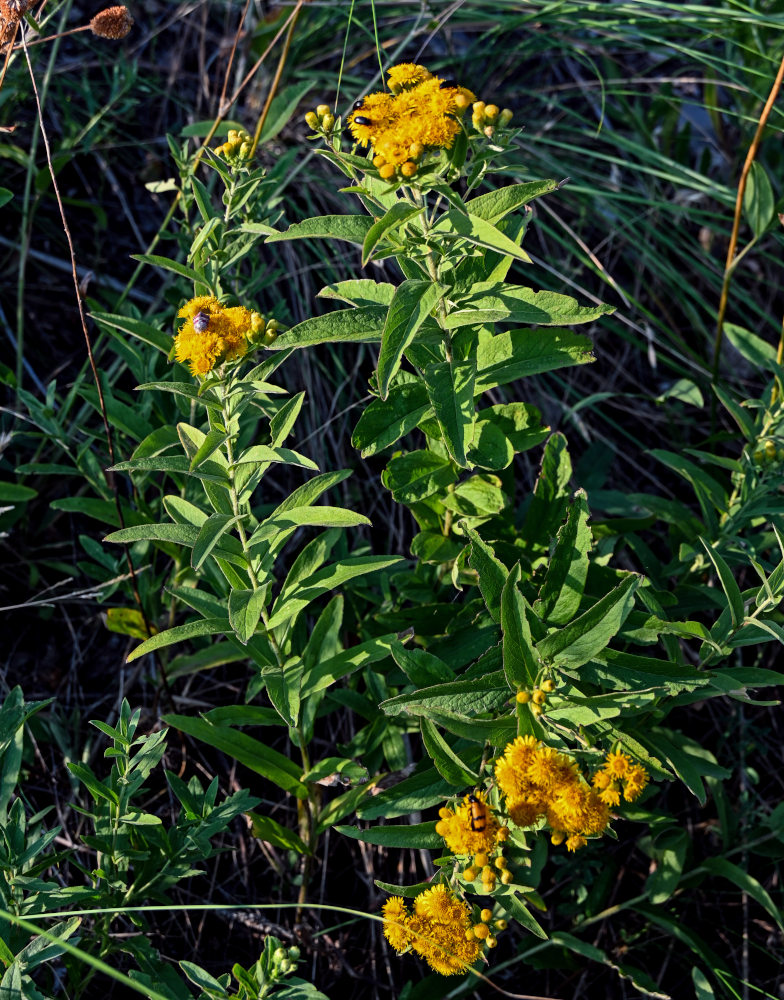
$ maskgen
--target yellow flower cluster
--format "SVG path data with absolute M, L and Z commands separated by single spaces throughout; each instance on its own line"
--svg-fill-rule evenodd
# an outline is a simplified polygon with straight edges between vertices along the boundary
M 392 896 L 383 906 L 383 932 L 391 946 L 399 953 L 409 948 L 426 960 L 433 970 L 443 975 L 461 974 L 476 961 L 482 949 L 482 940 L 473 931 L 470 907 L 442 885 L 436 885 L 417 896 L 410 912 L 404 899 Z
M 483 853 L 491 853 L 494 849 L 501 827 L 491 807 L 487 805 L 485 793 L 479 790 L 475 795 L 466 795 L 463 800 L 454 810 L 444 807 L 439 812 L 440 819 L 436 826 L 436 833 L 443 837 L 453 854 L 474 856 Z
M 505 748 L 503 756 L 495 762 L 495 781 L 506 798 L 506 806 L 511 818 L 518 827 L 532 826 L 544 817 L 553 831 L 552 840 L 557 844 L 566 840 L 567 850 L 574 851 L 586 844 L 588 836 L 602 834 L 609 821 L 609 806 L 595 789 L 590 787 L 581 774 L 574 759 L 542 744 L 531 735 L 517 738 Z
M 638 798 L 648 783 L 649 777 L 643 766 L 633 764 L 630 757 L 622 752 L 608 754 L 603 768 L 593 775 L 592 782 L 594 788 L 598 790 L 600 798 L 610 807 L 617 806 L 620 802 L 622 787 L 624 800 L 631 802 Z
M 240 163 L 252 158 L 252 139 L 248 131 L 231 129 L 227 134 L 227 141 L 214 149 L 214 153 L 225 159 L 230 163 Z
M 373 162 L 383 179 L 391 179 L 398 170 L 403 177 L 412 177 L 416 172 L 418 163 L 428 149 L 451 149 L 460 128 L 459 119 L 475 99 L 474 94 L 452 82 L 433 75 L 425 67 L 414 64 L 401 64 L 390 69 L 388 76 L 389 92 L 372 93 L 356 106 L 348 118 L 349 128 L 355 140 L 362 146 L 372 145 L 374 156 Z
M 202 296 L 190 300 L 179 311 L 178 318 L 185 321 L 180 327 L 175 338 L 175 358 L 182 363 L 188 362 L 193 375 L 206 375 L 219 363 L 240 358 L 249 350 L 249 339 L 253 333 L 251 312 L 243 307 L 223 308 L 215 297 Z

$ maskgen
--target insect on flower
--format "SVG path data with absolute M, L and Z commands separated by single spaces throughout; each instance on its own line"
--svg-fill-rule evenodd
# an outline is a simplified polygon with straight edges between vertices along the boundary
M 371 125 L 371 121 L 369 118 L 362 116 L 357 116 L 355 115 L 353 119 L 354 124 L 362 126 L 367 126 Z
M 450 77 L 442 80 L 439 85 L 440 89 L 452 88 L 456 88 L 458 85 L 455 79 Z
M 198 333 L 203 333 L 208 329 L 210 320 L 210 315 L 206 310 L 201 310 L 193 317 L 193 328 Z
M 483 832 L 487 825 L 488 812 L 486 804 L 479 799 L 476 795 L 472 794 L 468 796 L 468 800 L 470 807 L 470 827 L 473 832 Z
M 353 110 L 357 110 L 363 106 L 365 102 L 364 101 L 364 97 L 363 99 L 359 99 L 353 103 L 352 108 Z

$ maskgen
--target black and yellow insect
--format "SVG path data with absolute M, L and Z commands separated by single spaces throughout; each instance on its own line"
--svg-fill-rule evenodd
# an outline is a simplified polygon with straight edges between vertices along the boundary
M 486 804 L 479 799 L 476 795 L 472 794 L 468 796 L 468 801 L 470 809 L 470 827 L 473 832 L 483 832 L 486 828 L 487 824 L 488 812 Z

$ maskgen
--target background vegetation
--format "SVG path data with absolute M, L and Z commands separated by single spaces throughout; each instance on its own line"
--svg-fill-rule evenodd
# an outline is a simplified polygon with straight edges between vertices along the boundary
M 699 507 L 676 471 L 649 453 L 658 448 L 738 458 L 737 427 L 712 395 L 716 327 L 738 178 L 784 52 L 784 10 L 777 0 L 721 3 L 581 2 L 358 3 L 302 6 L 258 155 L 270 178 L 264 210 L 280 229 L 307 216 L 353 211 L 332 170 L 306 145 L 303 112 L 324 100 L 342 111 L 379 83 L 379 61 L 421 61 L 513 111 L 524 129 L 503 180 L 569 179 L 556 195 L 540 200 L 526 242 L 537 286 L 575 294 L 582 303 L 609 302 L 617 311 L 590 327 L 597 363 L 528 380 L 528 398 L 569 441 L 577 484 L 587 489 L 594 518 L 613 537 L 638 520 L 617 554 L 629 569 L 673 568 L 683 553 L 628 495 L 651 494 Z M 60 908 L 79 903 L 105 819 L 69 762 L 108 778 L 105 737 L 87 724 L 91 718 L 118 725 L 124 699 L 141 710 L 138 733 L 160 732 L 161 717 L 242 705 L 246 672 L 238 659 L 203 670 L 186 654 L 168 663 L 168 683 L 148 660 L 124 661 L 141 636 L 122 555 L 101 542 L 114 500 L 101 472 L 111 462 L 75 302 L 69 251 L 53 194 L 27 62 L 15 51 L 0 90 L 0 185 L 14 194 L 0 213 L 0 322 L 4 347 L 0 453 L 2 656 L 6 758 L 2 819 L 7 830 L 23 824 L 12 802 L 24 802 L 30 843 L 62 853 Z M 682 784 L 662 785 L 639 822 L 624 823 L 619 840 L 546 861 L 543 923 L 551 941 L 509 936 L 496 951 L 490 975 L 501 988 L 550 996 L 779 996 L 781 988 L 782 737 L 776 703 L 723 699 L 682 705 L 674 722 L 730 775 L 706 779 L 712 793 L 704 805 Z M 132 260 L 151 251 L 175 257 L 191 240 L 173 193 L 178 162 L 277 36 L 292 6 L 150 3 L 133 9 L 135 29 L 118 44 L 82 33 L 28 49 L 57 179 L 73 237 L 78 280 L 90 314 L 125 313 L 170 330 L 183 296 L 173 277 Z M 184 907 L 96 922 L 89 935 L 113 937 L 115 967 L 157 977 L 156 957 L 129 943 L 140 919 L 152 948 L 170 961 L 194 961 L 217 977 L 237 962 L 250 968 L 270 933 L 304 952 L 299 972 L 332 997 L 491 995 L 490 986 L 423 979 L 419 965 L 384 951 L 377 924 L 315 908 L 351 898 L 357 909 L 376 912 L 383 897 L 373 882 L 416 882 L 433 872 L 427 852 L 372 848 L 327 830 L 309 872 L 309 908 L 294 910 L 303 873 L 287 843 L 254 839 L 242 813 L 259 805 L 285 827 L 295 827 L 294 807 L 272 784 L 217 750 L 172 730 L 166 742 L 143 744 L 141 811 L 154 813 L 195 848 L 191 864 L 206 874 L 178 877 L 139 898 L 149 905 L 159 892 Z M 349 442 L 376 358 L 368 345 L 338 345 L 299 353 L 296 382 L 281 368 L 281 384 L 306 394 L 293 448 L 323 453 L 325 468 L 354 470 L 335 495 L 374 522 L 356 535 L 375 553 L 407 553 L 417 527 L 379 482 L 380 460 L 361 461 Z M 718 374 L 730 398 L 760 397 L 770 376 L 735 329 L 749 329 L 776 349 L 783 310 L 780 227 L 743 223 L 740 246 L 754 243 L 734 272 Z M 318 287 L 356 275 L 360 261 L 328 243 L 261 245 L 246 287 L 260 310 L 291 326 L 319 310 Z M 155 426 L 133 391 L 147 362 L 141 350 L 92 321 L 89 329 L 112 424 L 118 462 Z M 282 49 L 278 40 L 227 113 L 251 133 L 271 88 Z M 348 744 L 365 725 L 367 704 L 348 697 L 314 737 L 319 759 Z M 98 970 L 78 981 L 76 959 L 66 954 L 42 989 L 54 995 L 126 995 Z M 781 101 L 773 106 L 757 157 L 781 212 L 783 113 Z M 182 805 L 188 793 L 164 779 L 156 754 L 168 771 L 208 786 L 215 775 L 222 823 L 209 827 L 208 808 Z M 83 24 L 96 12 L 67 0 L 32 11 L 45 35 Z M 2 864 L 14 892 L 37 888 L 23 881 L 51 875 L 52 857 Z M 533 488 L 540 454 L 526 451 L 515 462 L 520 499 Z M 736 663 L 774 669 L 779 646 L 738 648 Z M 145 601 L 159 588 L 163 567 L 154 563 L 138 579 Z M 764 511 L 776 525 L 779 481 L 770 467 Z M 132 720 L 126 711 L 115 741 L 121 761 Z M 746 873 L 733 879 L 705 862 L 719 858 Z M 253 914 L 235 908 L 251 900 L 282 906 Z M 353 621 L 363 616 L 363 592 L 348 594 Z M 283 472 L 278 482 L 282 500 L 300 480 Z M 383 281 L 384 263 L 369 265 Z

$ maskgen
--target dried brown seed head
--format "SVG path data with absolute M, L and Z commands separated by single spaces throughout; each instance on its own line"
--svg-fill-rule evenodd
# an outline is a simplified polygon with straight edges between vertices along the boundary
M 90 28 L 96 36 L 117 40 L 124 38 L 129 34 L 134 22 L 126 6 L 112 6 L 96 14 L 90 22 Z M 5 0 L 0 0 L 1 4 Z

